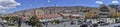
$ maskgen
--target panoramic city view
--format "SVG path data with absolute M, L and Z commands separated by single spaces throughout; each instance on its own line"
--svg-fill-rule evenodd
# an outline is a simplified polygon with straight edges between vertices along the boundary
M 120 4 L 119 2 L 120 0 L 0 0 L 0 27 L 120 27 Z

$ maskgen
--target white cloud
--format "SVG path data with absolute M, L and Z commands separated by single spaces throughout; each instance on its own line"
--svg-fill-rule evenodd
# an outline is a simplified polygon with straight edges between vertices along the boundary
M 116 4 L 117 2 L 117 4 L 120 3 L 116 0 L 117 1 L 113 1 L 111 2 Z
M 48 2 L 52 2 L 49 0 L 48 0 Z
M 103 4 L 103 2 L 101 1 L 96 1 L 97 4 Z
M 4 11 L 12 8 L 15 8 L 17 6 L 22 5 L 14 0 L 0 0 L 0 12 L 6 12 Z

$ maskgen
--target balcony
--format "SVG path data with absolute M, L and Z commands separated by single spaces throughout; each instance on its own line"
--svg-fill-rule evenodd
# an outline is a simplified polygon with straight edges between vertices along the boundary
M 108 15 L 97 15 L 102 18 L 108 17 Z
M 103 18 L 108 17 L 108 15 L 112 14 L 109 12 L 102 12 L 101 14 L 100 12 L 98 16 Z
M 112 12 L 98 12 L 101 14 L 102 13 L 106 14 L 110 14 Z

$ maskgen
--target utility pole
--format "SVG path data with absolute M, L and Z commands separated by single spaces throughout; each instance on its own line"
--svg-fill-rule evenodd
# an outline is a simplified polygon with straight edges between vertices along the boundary
M 56 14 L 57 13 L 56 4 L 54 4 L 54 13 Z
M 21 27 L 22 20 L 21 16 L 19 19 L 18 17 L 18 27 Z
M 34 15 L 36 15 L 36 10 L 32 10 L 34 11 Z
M 117 18 L 117 9 L 119 8 L 116 8 L 116 14 L 115 18 Z

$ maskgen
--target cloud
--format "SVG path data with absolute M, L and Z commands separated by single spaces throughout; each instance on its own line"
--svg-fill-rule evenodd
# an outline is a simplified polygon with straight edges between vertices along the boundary
M 111 2 L 114 4 L 115 2 L 115 4 L 118 3 L 116 4 L 120 3 L 116 0 Z
M 14 0 L 0 0 L 0 12 L 6 12 L 4 11 L 10 9 L 15 8 L 20 5 L 22 5 Z
M 49 0 L 48 0 L 48 2 L 52 2 Z
M 97 4 L 103 4 L 103 2 L 101 1 L 96 1 Z

